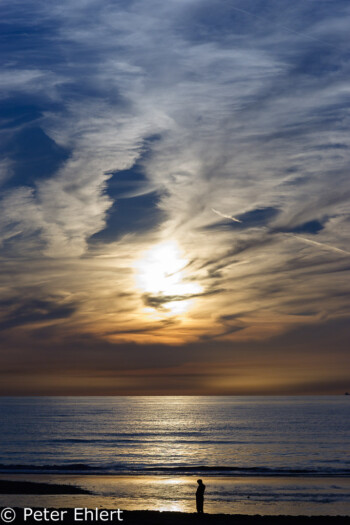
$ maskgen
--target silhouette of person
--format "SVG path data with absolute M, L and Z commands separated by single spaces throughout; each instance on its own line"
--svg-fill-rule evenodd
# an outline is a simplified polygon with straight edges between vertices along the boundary
M 196 504 L 197 512 L 199 513 L 203 513 L 204 496 L 205 486 L 200 478 L 199 480 L 197 480 L 198 485 L 196 493 Z

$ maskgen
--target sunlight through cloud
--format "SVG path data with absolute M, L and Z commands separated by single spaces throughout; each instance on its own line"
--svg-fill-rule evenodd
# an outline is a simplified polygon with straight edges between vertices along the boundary
M 191 296 L 198 294 L 202 292 L 202 288 L 199 283 L 193 282 L 186 280 L 185 269 L 189 261 L 182 255 L 179 247 L 176 241 L 167 241 L 154 246 L 146 252 L 142 258 L 135 264 L 136 274 L 136 283 L 138 288 L 143 292 L 159 298 L 163 307 L 172 314 L 181 314 L 189 309 Z

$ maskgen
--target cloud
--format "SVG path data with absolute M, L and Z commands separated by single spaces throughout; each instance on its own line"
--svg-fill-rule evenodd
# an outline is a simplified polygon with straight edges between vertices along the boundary
M 71 316 L 75 310 L 75 305 L 65 303 L 59 298 L 53 298 L 41 300 L 36 298 L 29 299 L 12 298 L 9 300 L 0 301 L 0 330 L 5 330 L 24 325 L 35 325 L 38 323 L 45 323 L 67 318 Z
M 262 7 L 259 2 L 216 2 L 140 0 L 113 3 L 103 0 L 65 0 L 54 6 L 42 1 L 4 1 L 0 7 L 0 24 L 7 36 L 1 55 L 4 65 L 0 76 L 3 160 L 0 165 L 1 201 L 0 214 L 1 288 L 12 305 L 6 322 L 19 325 L 22 336 L 41 321 L 50 323 L 61 307 L 50 306 L 53 297 L 75 309 L 58 319 L 63 332 L 94 338 L 97 359 L 99 342 L 155 344 L 155 340 L 178 345 L 196 341 L 259 342 L 265 353 L 265 341 L 319 319 L 341 319 L 349 314 L 347 266 L 343 257 L 349 253 L 349 132 L 344 108 L 348 105 L 349 43 L 346 34 L 350 13 L 344 2 L 292 2 L 271 0 Z M 204 292 L 191 299 L 191 308 L 183 315 L 173 315 L 173 323 L 164 323 L 166 297 L 147 295 L 137 287 L 136 266 L 150 247 L 166 240 L 175 241 L 187 262 L 186 279 L 198 283 Z M 38 312 L 36 300 L 48 305 Z M 28 314 L 30 303 L 39 317 Z M 315 312 L 307 316 L 297 312 Z
M 311 220 L 313 221 L 308 221 L 302 224 L 293 227 L 289 230 L 285 230 L 286 232 L 301 233 L 317 234 L 318 233 L 324 228 L 323 224 L 320 221 L 316 220 Z
M 322 394 L 327 393 L 340 394 L 346 391 L 348 378 L 346 373 L 349 363 L 347 348 L 349 318 L 310 323 L 264 342 L 201 341 L 174 348 L 167 345 L 137 345 L 130 343 L 116 344 L 86 336 L 62 336 L 55 326 L 41 340 L 34 331 L 23 340 L 33 348 L 30 356 L 25 352 L 21 339 L 24 335 L 19 331 L 13 331 L 5 340 L 2 333 L 2 347 L 7 347 L 7 354 L 0 354 L 1 366 L 1 376 L 0 389 L 2 393 L 41 394 L 46 392 L 55 395 L 93 394 L 100 395 L 136 395 L 146 393 L 172 395 L 185 392 L 190 395 L 213 394 L 234 394 L 238 395 L 267 394 Z M 310 353 L 309 348 L 317 343 L 317 353 Z M 334 353 L 329 353 L 329 344 L 334 345 Z M 96 347 L 99 347 L 99 357 L 96 361 Z M 22 368 L 18 370 L 18 360 L 22 361 Z M 48 343 L 51 351 L 47 352 Z
M 311 239 L 305 238 L 297 235 L 293 235 L 293 238 L 297 239 L 308 244 L 318 247 L 322 249 L 327 250 L 346 255 L 350 255 L 350 251 L 344 250 L 340 248 L 339 248 L 315 241 Z

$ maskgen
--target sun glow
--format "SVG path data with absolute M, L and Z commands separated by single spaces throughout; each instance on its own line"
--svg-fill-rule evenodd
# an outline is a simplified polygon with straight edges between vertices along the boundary
M 183 257 L 177 244 L 175 241 L 169 241 L 157 245 L 148 250 L 144 256 L 137 262 L 136 267 L 137 274 L 136 279 L 138 288 L 155 299 L 155 305 L 158 304 L 162 308 L 172 314 L 179 314 L 187 311 L 191 303 L 191 297 L 201 292 L 203 288 L 197 283 L 186 280 L 185 269 L 189 261 Z

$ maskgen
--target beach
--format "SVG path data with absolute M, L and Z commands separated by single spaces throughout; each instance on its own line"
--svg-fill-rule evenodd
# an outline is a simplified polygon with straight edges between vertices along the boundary
M 263 515 L 259 514 L 251 515 L 238 514 L 210 513 L 199 514 L 192 512 L 188 512 L 144 510 L 125 510 L 115 507 L 105 507 L 104 505 L 67 507 L 56 506 L 33 506 L 28 504 L 20 507 L 16 506 L 10 507 L 15 511 L 16 516 L 12 523 L 54 523 L 59 522 L 68 525 L 79 523 L 92 523 L 96 524 L 111 523 L 123 523 L 133 525 L 185 525 L 198 524 L 223 525 L 230 524 L 241 525 L 266 524 L 283 525 L 298 525 L 302 523 L 322 525 L 335 524 L 350 524 L 350 516 L 335 516 L 319 515 L 315 516 L 297 515 Z M 6 480 L 0 480 L 0 493 L 5 496 L 16 494 L 20 496 L 25 495 L 31 496 L 40 494 L 49 503 L 52 495 L 68 494 L 75 495 L 87 495 L 89 491 L 70 485 L 61 485 L 49 483 Z M 0 506 L 5 509 L 5 504 Z
M 195 494 L 198 478 L 206 485 L 204 511 L 211 515 L 223 514 L 230 515 L 350 516 L 350 462 L 349 405 L 346 397 L 271 398 L 267 397 L 181 397 L 76 398 L 4 398 L 0 400 L 2 431 L 0 438 L 0 480 L 7 485 L 7 493 L 0 494 L 0 506 L 48 508 L 119 508 L 126 511 L 155 511 L 191 514 L 195 511 Z M 46 484 L 51 487 L 43 490 L 39 484 Z
M 147 510 L 151 511 L 192 513 L 196 510 L 195 503 L 196 478 L 192 476 L 121 475 L 71 474 L 1 474 L 0 479 L 0 506 L 4 507 L 71 508 L 81 507 L 88 508 L 118 508 L 129 511 Z M 350 516 L 349 498 L 350 490 L 350 478 L 307 478 L 298 476 L 293 478 L 258 477 L 250 478 L 207 476 L 203 478 L 206 485 L 205 505 L 204 509 L 208 514 L 271 515 L 279 514 L 317 516 L 325 515 L 334 516 L 339 515 Z

